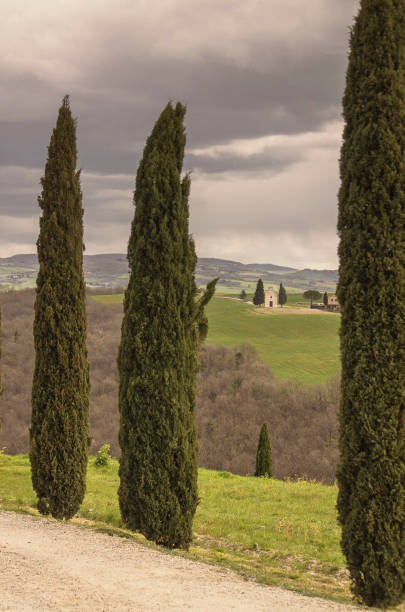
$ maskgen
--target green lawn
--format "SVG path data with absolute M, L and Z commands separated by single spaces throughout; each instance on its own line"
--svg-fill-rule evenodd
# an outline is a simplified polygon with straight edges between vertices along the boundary
M 199 473 L 199 491 L 201 499 L 194 522 L 195 537 L 188 553 L 182 552 L 178 554 L 232 568 L 243 575 L 270 585 L 277 585 L 306 593 L 348 601 L 350 597 L 347 575 L 344 571 L 344 560 L 339 547 L 340 530 L 336 521 L 335 505 L 337 488 L 303 481 L 295 483 L 260 478 L 236 476 L 225 472 L 218 472 L 201 469 Z M 92 525 L 100 530 L 133 538 L 145 544 L 145 539 L 124 529 L 120 517 L 117 498 L 118 478 L 117 472 L 118 464 L 114 459 L 107 467 L 98 468 L 91 457 L 88 472 L 87 495 L 75 520 L 85 522 L 92 521 Z M 35 513 L 35 496 L 31 484 L 28 456 L 0 455 L 0 508 Z
M 338 332 L 341 316 L 334 314 L 294 314 L 293 308 L 287 313 L 269 313 L 264 309 L 255 309 L 252 305 L 235 300 L 218 297 L 210 302 L 207 309 L 209 323 L 208 344 L 232 346 L 247 342 L 255 346 L 264 362 L 269 365 L 278 378 L 296 378 L 307 383 L 323 382 L 338 372 L 339 366 L 339 347 Z
M 277 378 L 297 379 L 306 383 L 320 383 L 335 375 L 339 369 L 339 346 L 338 331 L 340 323 L 340 315 L 331 313 L 299 314 L 294 312 L 294 308 L 302 298 L 302 294 L 290 294 L 291 298 L 290 303 L 291 307 L 270 314 L 267 309 L 256 309 L 251 304 L 222 296 L 214 297 L 206 308 L 209 321 L 208 344 L 231 346 L 247 343 L 254 345 L 265 363 L 271 368 Z M 101 295 L 93 297 L 98 301 L 109 304 L 122 302 L 122 295 Z

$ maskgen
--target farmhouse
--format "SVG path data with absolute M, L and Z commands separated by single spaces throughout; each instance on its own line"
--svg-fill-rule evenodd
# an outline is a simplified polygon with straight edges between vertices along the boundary
M 274 290 L 273 287 L 269 287 L 265 292 L 265 304 L 264 302 L 265 307 L 274 308 L 275 308 L 279 305 L 277 303 L 278 299 L 278 295 L 277 291 Z
M 327 307 L 332 310 L 339 309 L 340 306 L 338 300 L 337 296 L 334 294 L 332 295 L 328 295 L 328 302 Z

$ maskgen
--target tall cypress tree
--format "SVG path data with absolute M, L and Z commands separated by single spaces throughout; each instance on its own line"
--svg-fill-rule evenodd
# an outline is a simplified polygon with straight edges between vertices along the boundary
M 405 595 L 405 431 L 404 427 L 405 349 L 405 275 L 404 271 L 405 221 L 405 0 L 362 0 L 358 15 L 351 32 L 350 53 L 343 104 L 345 124 L 340 166 L 341 176 L 339 203 L 340 264 L 338 294 L 342 315 L 341 334 L 342 382 L 340 418 L 340 462 L 337 475 L 339 485 L 338 512 L 342 530 L 342 546 L 351 575 L 353 593 L 368 605 L 385 607 L 397 604 Z
M 263 285 L 262 279 L 259 279 L 257 283 L 255 293 L 253 299 L 253 304 L 257 306 L 264 304 L 265 300 L 264 286 Z
M 0 310 L 0 359 L 1 357 L 1 308 Z M 0 372 L 0 395 L 1 395 L 3 390 L 2 388 L 2 384 L 1 369 Z M 1 420 L 0 423 L 0 429 L 1 431 L 2 424 Z
M 0 310 L 0 358 L 1 356 L 1 308 Z M 1 369 L 0 372 L 0 396 L 2 393 L 2 386 Z M 2 424 L 1 420 L 0 423 L 0 429 L 1 431 Z
M 256 458 L 256 465 L 255 476 L 258 477 L 263 476 L 272 477 L 272 454 L 270 441 L 267 423 L 264 423 L 261 428 L 259 438 L 257 451 Z
M 198 346 L 208 330 L 204 307 L 213 294 L 216 280 L 212 282 L 198 301 L 194 276 L 196 258 L 194 244 L 189 234 L 188 217 L 189 176 L 181 177 L 185 142 L 184 121 L 185 107 L 179 103 L 174 107 L 170 102 L 161 114 L 147 141 L 137 173 L 134 200 L 136 208 L 128 248 L 130 278 L 124 301 L 124 315 L 118 361 L 120 377 L 119 401 L 120 419 L 119 441 L 121 446 L 119 500 L 123 520 L 130 529 L 140 531 L 149 539 L 168 547 L 188 548 L 192 535 L 192 522 L 198 502 L 197 483 L 197 439 L 194 417 Z
M 42 185 L 42 193 L 38 200 L 42 213 L 37 244 L 39 265 L 36 293 L 34 326 L 35 364 L 32 393 L 32 421 L 30 431 L 30 456 L 33 486 L 38 496 L 38 509 L 43 514 L 51 514 L 56 518 L 69 519 L 76 513 L 84 497 L 89 437 L 88 418 L 89 370 L 87 359 L 86 332 L 85 289 L 82 264 L 83 254 L 83 216 L 80 171 L 76 171 L 76 142 L 75 123 L 71 114 L 68 97 L 65 97 L 59 112 L 56 125 L 51 137 Z
M 278 299 L 281 307 L 287 302 L 287 294 L 285 289 L 282 283 L 280 283 Z

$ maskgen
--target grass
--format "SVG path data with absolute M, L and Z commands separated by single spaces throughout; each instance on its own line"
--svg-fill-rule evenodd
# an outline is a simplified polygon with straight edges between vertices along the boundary
M 292 293 L 288 292 L 288 287 L 287 290 L 287 302 L 285 307 L 301 307 L 307 305 L 309 305 L 309 301 L 305 298 L 304 299 L 303 293 Z
M 250 281 L 237 280 L 235 285 L 230 285 L 225 283 L 221 283 L 221 279 L 217 282 L 216 289 L 216 293 L 221 293 L 234 296 L 238 296 L 243 289 L 249 294 L 253 294 L 255 290 L 256 286 L 256 282 Z M 198 285 L 204 290 L 206 286 L 212 279 L 212 277 L 208 278 L 197 277 L 197 281 Z
M 277 378 L 298 379 L 306 383 L 316 383 L 323 382 L 339 371 L 339 349 L 338 332 L 340 317 L 334 314 L 294 314 L 294 309 L 288 310 L 289 314 L 278 312 L 269 314 L 267 309 L 255 309 L 252 305 L 236 300 L 218 298 L 212 299 L 207 308 L 209 323 L 208 344 L 232 346 L 247 342 L 255 346 L 264 362 L 270 366 Z
M 104 304 L 119 304 L 123 302 L 123 294 L 107 294 L 105 295 L 97 295 L 91 296 L 92 298 L 93 299 Z
M 260 478 L 235 476 L 227 472 L 217 472 L 199 469 L 199 490 L 201 499 L 194 522 L 195 539 L 189 551 L 176 553 L 187 557 L 225 566 L 265 584 L 280 586 L 308 594 L 338 599 L 346 602 L 350 600 L 349 585 L 339 544 L 340 531 L 336 522 L 335 510 L 336 488 L 302 481 L 295 483 Z M 113 459 L 107 467 L 96 468 L 94 456 L 89 462 L 87 493 L 79 512 L 74 521 L 88 524 L 101 531 L 134 538 L 141 543 L 148 544 L 140 534 L 133 534 L 122 527 L 117 500 L 118 476 L 118 462 Z M 31 485 L 29 461 L 27 455 L 11 456 L 2 454 L 0 458 L 0 505 L 2 509 L 35 513 L 35 495 Z
M 209 323 L 208 344 L 230 346 L 235 346 L 245 343 L 254 345 L 265 363 L 272 369 L 277 378 L 296 379 L 306 383 L 322 383 L 339 371 L 339 346 L 338 331 L 340 323 L 340 316 L 336 314 L 299 314 L 294 312 L 294 306 L 303 299 L 301 294 L 289 294 L 291 308 L 269 313 L 267 309 L 256 309 L 250 304 L 234 299 L 227 299 L 223 296 L 212 299 L 207 308 Z M 108 304 L 122 303 L 122 294 L 92 296 L 98 301 Z

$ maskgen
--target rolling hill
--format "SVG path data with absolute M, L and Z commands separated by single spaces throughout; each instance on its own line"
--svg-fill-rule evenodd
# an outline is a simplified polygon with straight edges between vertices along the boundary
M 308 309 L 285 308 L 274 311 L 267 309 L 256 309 L 252 304 L 236 299 L 218 296 L 213 298 L 207 307 L 209 329 L 206 344 L 233 347 L 247 343 L 255 347 L 264 363 L 269 366 L 277 378 L 300 380 L 305 383 L 322 383 L 339 373 L 339 342 L 338 331 L 341 317 L 335 313 L 325 313 Z M 122 303 L 122 294 L 92 296 L 94 300 L 107 304 Z
M 337 281 L 337 270 L 318 270 L 306 269 L 302 270 L 270 264 L 245 264 L 235 261 L 211 258 L 199 258 L 196 269 L 196 279 L 199 286 L 205 285 L 209 281 L 216 277 L 220 278 L 217 289 L 219 292 L 238 293 L 243 289 L 252 292 L 259 277 L 267 285 L 271 284 L 278 286 L 281 281 L 287 289 L 299 292 L 308 289 L 316 289 L 322 291 L 334 292 Z M 84 255 L 84 266 L 86 282 L 88 286 L 98 286 L 110 288 L 117 287 L 126 287 L 128 280 L 128 264 L 125 254 L 111 253 L 110 254 Z M 38 268 L 36 254 L 21 254 L 5 258 L 0 258 L 0 289 L 21 288 L 34 287 Z

